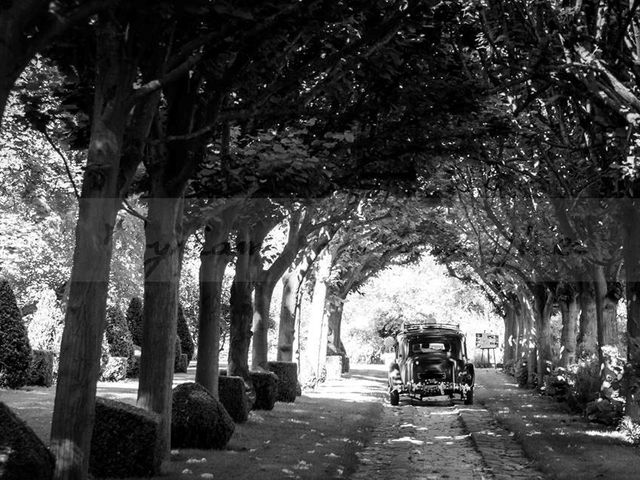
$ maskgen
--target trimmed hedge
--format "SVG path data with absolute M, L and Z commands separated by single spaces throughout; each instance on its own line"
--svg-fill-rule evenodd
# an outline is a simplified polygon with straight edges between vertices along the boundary
M 100 376 L 100 381 L 107 382 L 115 382 L 123 380 L 127 377 L 127 373 L 129 369 L 129 358 L 125 357 L 112 357 L 110 356 Z
M 177 333 L 180 340 L 181 345 L 182 353 L 188 355 L 188 362 L 190 362 L 193 358 L 195 350 L 195 345 L 190 332 L 188 326 L 182 305 L 179 305 L 178 309 L 177 328 Z
M 173 388 L 171 436 L 172 448 L 223 449 L 230 439 L 235 429 L 234 421 L 221 402 L 214 398 L 208 390 L 196 383 L 185 383 Z
M 119 478 L 128 477 L 147 477 L 159 475 L 161 459 L 156 450 L 157 441 L 160 435 L 160 416 L 123 402 L 97 397 L 95 408 L 95 420 L 91 442 L 89 469 L 90 473 L 96 478 L 111 477 Z
M 31 359 L 31 349 L 26 328 L 23 322 L 21 313 L 17 305 L 14 294 L 7 280 L 0 280 L 0 387 L 17 388 L 26 385 Z
M 247 388 L 244 380 L 242 377 L 219 375 L 219 387 L 218 391 L 220 401 L 230 415 L 234 422 L 241 423 L 247 421 L 249 412 L 249 403 L 246 390 Z
M 54 352 L 43 350 L 33 350 L 32 354 L 27 383 L 28 385 L 49 387 L 53 384 L 54 372 Z
M 5 480 L 52 480 L 55 463 L 53 456 L 44 444 L 30 427 L 23 421 L 4 403 L 0 402 L 0 479 Z
M 267 362 L 268 370 L 274 373 L 278 378 L 278 386 L 277 401 L 288 402 L 294 402 L 296 398 L 296 394 L 298 386 L 297 368 L 297 364 L 293 362 Z
M 272 372 L 264 371 L 253 371 L 249 373 L 255 390 L 256 398 L 255 402 L 252 408 L 255 410 L 273 410 L 277 398 L 278 390 L 278 376 Z

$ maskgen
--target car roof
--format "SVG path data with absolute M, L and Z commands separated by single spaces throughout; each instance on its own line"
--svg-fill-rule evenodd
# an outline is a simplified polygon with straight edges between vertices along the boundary
M 458 337 L 462 337 L 465 335 L 458 331 L 453 330 L 435 329 L 431 331 L 417 332 L 409 332 L 400 334 L 400 336 L 408 339 L 419 338 L 423 338 L 430 337 L 428 338 L 441 337 L 449 337 L 453 336 Z
M 400 335 L 409 338 L 422 337 L 427 336 L 431 337 L 436 336 L 456 336 L 463 337 L 464 335 L 460 330 L 458 325 L 443 323 L 427 323 L 418 322 L 414 323 L 407 323 L 403 324 Z

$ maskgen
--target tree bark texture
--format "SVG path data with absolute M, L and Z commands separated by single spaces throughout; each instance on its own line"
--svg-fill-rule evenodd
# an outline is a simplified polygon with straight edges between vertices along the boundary
M 584 281 L 580 283 L 580 292 L 579 296 L 580 312 L 579 331 L 577 343 L 578 343 L 577 350 L 579 356 L 590 356 L 598 353 L 597 320 L 597 309 L 595 293 L 595 287 L 593 283 Z
M 225 269 L 231 257 L 231 247 L 228 239 L 232 221 L 217 221 L 213 220 L 205 228 L 205 242 L 201 254 L 201 262 L 199 275 L 200 297 L 199 320 L 198 353 L 195 381 L 208 389 L 214 397 L 218 399 L 220 332 L 221 302 L 222 286 Z
M 126 105 L 136 69 L 117 55 L 121 48 L 116 27 L 101 19 L 99 25 L 95 98 L 91 135 L 86 169 L 84 175 L 76 232 L 76 241 L 62 344 L 51 432 L 51 449 L 56 459 L 55 480 L 82 480 L 88 476 L 89 447 L 93 425 L 96 385 L 99 372 L 99 362 L 105 315 L 114 222 L 121 202 L 119 178 L 124 128 L 131 108 Z
M 168 460 L 170 451 L 172 394 L 172 387 L 174 368 L 175 342 L 177 331 L 179 264 L 181 233 L 179 229 L 182 221 L 183 199 L 179 197 L 163 197 L 155 194 L 149 199 L 147 220 L 145 229 L 146 245 L 144 257 L 145 282 L 144 289 L 144 307 L 139 382 L 137 405 L 142 408 L 157 413 L 161 416 L 161 437 L 157 445 L 157 453 L 163 461 Z
M 560 363 L 562 367 L 566 368 L 571 364 L 576 363 L 578 318 L 580 313 L 579 308 L 579 290 L 576 285 L 568 284 L 560 288 L 558 294 L 558 302 L 560 306 L 562 321 L 561 346 L 561 358 Z

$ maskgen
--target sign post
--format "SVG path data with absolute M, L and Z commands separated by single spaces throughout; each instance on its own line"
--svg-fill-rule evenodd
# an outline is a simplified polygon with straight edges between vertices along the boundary
M 497 334 L 485 333 L 476 333 L 476 348 L 481 349 L 481 360 L 480 358 L 481 365 L 485 365 L 484 361 L 485 351 L 487 357 L 486 364 L 491 364 L 491 353 L 493 353 L 493 363 L 494 369 L 497 365 L 495 351 L 499 346 L 499 337 Z

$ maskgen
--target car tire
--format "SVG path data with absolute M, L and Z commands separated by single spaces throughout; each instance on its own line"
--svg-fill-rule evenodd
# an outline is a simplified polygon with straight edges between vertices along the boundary
M 393 406 L 397 406 L 399 403 L 399 392 L 395 390 L 390 392 L 389 400 L 391 405 Z
M 474 400 L 474 391 L 473 386 L 466 394 L 464 401 L 464 404 L 467 405 L 472 405 Z

